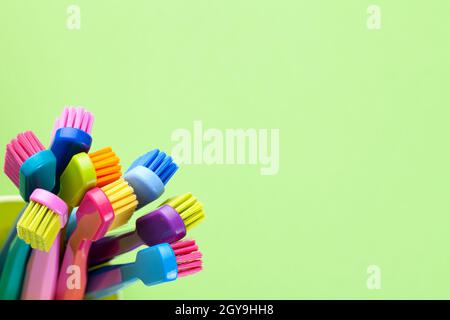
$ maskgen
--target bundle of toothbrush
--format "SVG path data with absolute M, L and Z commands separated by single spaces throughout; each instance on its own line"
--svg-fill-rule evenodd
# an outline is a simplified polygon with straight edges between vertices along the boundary
M 19 190 L 25 204 L 1 251 L 0 258 L 0 299 L 51 300 L 107 299 L 116 295 L 118 291 L 140 279 L 147 287 L 197 273 L 202 270 L 202 255 L 194 240 L 183 240 L 187 232 L 204 219 L 203 206 L 190 192 L 164 200 L 157 209 L 142 215 L 136 220 L 134 230 L 120 233 L 112 231 L 127 224 L 135 212 L 157 199 L 164 193 L 166 185 L 178 169 L 171 157 L 156 148 L 137 158 L 122 175 L 119 156 L 109 146 L 91 153 L 93 115 L 84 108 L 65 108 L 55 123 L 51 138 L 50 146 L 47 150 L 32 131 L 21 132 L 6 147 L 4 172 Z M 114 264 L 111 259 L 136 249 L 136 261 L 124 264 Z

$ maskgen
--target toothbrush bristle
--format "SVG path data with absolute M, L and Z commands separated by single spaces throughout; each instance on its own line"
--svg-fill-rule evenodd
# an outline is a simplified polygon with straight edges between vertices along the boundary
M 61 128 L 68 127 L 79 129 L 89 134 L 91 133 L 92 126 L 94 119 L 93 114 L 84 108 L 80 107 L 66 107 L 63 111 L 59 118 L 55 122 L 54 127 L 52 133 L 52 138 L 56 131 Z
M 121 172 L 120 160 L 113 151 L 111 147 L 108 147 L 88 154 L 93 164 L 96 171 L 97 182 L 96 186 L 100 188 L 117 180 L 121 177 L 122 173 Z
M 29 158 L 33 155 L 41 151 L 45 150 L 45 148 L 36 136 L 32 131 L 27 131 L 17 135 L 6 147 L 5 159 L 4 166 L 4 172 L 18 188 L 20 183 L 19 174 L 21 165 Z
M 171 244 L 171 246 L 174 251 L 178 268 L 178 277 L 182 277 L 190 275 L 198 272 L 202 270 L 202 252 L 198 251 L 198 247 L 195 242 L 195 240 L 183 240 Z
M 114 211 L 114 220 L 109 229 L 111 230 L 120 226 L 126 223 L 134 212 L 138 204 L 137 198 L 132 187 L 128 183 L 125 179 L 121 178 L 120 179 L 105 186 L 101 188 L 108 198 Z
M 39 250 L 48 252 L 53 244 L 61 228 L 61 217 L 49 208 L 39 203 L 30 200 L 30 202 L 22 215 L 17 225 L 17 232 L 18 236 L 33 248 Z
M 128 171 L 137 166 L 143 166 L 148 168 L 154 172 L 160 178 L 164 185 L 168 182 L 178 169 L 177 164 L 173 162 L 173 159 L 164 152 L 160 151 L 159 149 L 155 149 L 145 154 L 134 161 L 128 170 Z
M 168 205 L 175 209 L 180 215 L 183 220 L 187 230 L 191 229 L 203 220 L 205 217 L 203 206 L 191 193 L 187 193 L 182 195 L 171 198 L 162 203 L 161 205 Z

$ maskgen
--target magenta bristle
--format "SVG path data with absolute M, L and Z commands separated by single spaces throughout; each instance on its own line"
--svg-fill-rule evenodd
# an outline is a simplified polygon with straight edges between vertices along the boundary
M 17 137 L 10 142 L 6 147 L 4 170 L 5 173 L 18 188 L 20 183 L 19 178 L 19 174 L 21 165 L 30 157 L 35 154 L 46 149 L 32 131 L 27 131 L 17 135 Z
M 187 245 L 184 247 L 182 247 L 175 249 L 174 250 L 175 255 L 180 255 L 187 254 L 191 252 L 197 251 L 198 250 L 198 246 L 194 244 L 195 245 Z
M 179 270 L 178 273 L 178 278 L 188 276 L 199 272 L 203 270 L 201 266 L 195 268 L 184 270 Z
M 187 239 L 189 240 L 176 241 L 178 242 L 171 243 L 171 246 L 173 250 L 178 250 L 176 249 L 183 248 L 189 246 L 195 245 L 196 244 L 195 240 L 191 240 Z
M 198 260 L 194 261 L 186 262 L 179 264 L 178 265 L 178 270 L 181 271 L 195 268 L 202 267 L 202 262 L 201 260 Z
M 179 241 L 171 244 L 172 249 L 173 249 L 176 256 L 176 260 L 178 268 L 178 277 L 187 276 L 198 272 L 202 270 L 202 253 L 198 249 L 195 240 L 185 240 L 183 241 Z
M 60 117 L 56 121 L 52 133 L 52 138 L 57 130 L 61 128 L 68 127 L 82 130 L 89 134 L 91 133 L 94 118 L 93 114 L 84 108 L 66 107 L 63 111 Z
M 188 254 L 184 254 L 176 255 L 176 262 L 180 264 L 197 260 L 202 258 L 202 253 L 198 251 L 194 252 L 192 252 Z

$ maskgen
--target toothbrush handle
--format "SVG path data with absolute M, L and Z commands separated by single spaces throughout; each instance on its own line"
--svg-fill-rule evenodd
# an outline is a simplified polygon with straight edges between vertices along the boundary
M 89 266 L 94 266 L 108 261 L 119 255 L 130 251 L 144 244 L 140 237 L 137 235 L 136 231 L 132 231 L 121 235 L 106 237 L 99 240 L 93 243 L 89 256 L 88 263 Z
M 80 241 L 72 241 L 78 237 L 76 237 L 76 231 L 69 240 L 62 263 L 57 285 L 56 295 L 56 299 L 61 300 L 79 300 L 83 299 L 87 281 L 87 259 L 90 247 L 91 247 L 92 241 L 84 239 Z
M 94 188 L 87 192 L 81 202 L 77 212 L 77 225 L 70 237 L 67 244 L 58 281 L 57 288 L 56 299 L 72 300 L 83 299 L 87 281 L 87 260 L 92 242 L 101 238 L 105 235 L 110 225 L 114 218 L 114 210 L 106 194 L 100 188 Z
M 33 250 L 29 259 L 21 297 L 22 300 L 53 300 L 55 296 L 56 286 L 58 276 L 60 253 L 60 243 L 61 237 L 59 233 L 49 252 L 46 252 L 38 250 Z
M 24 274 L 30 250 L 30 246 L 16 235 L 9 249 L 8 254 L 0 280 L 0 300 L 15 300 L 19 298 L 21 292 Z
M 0 275 L 1 275 L 7 258 L 9 249 L 13 241 L 17 235 L 16 226 L 23 213 L 28 205 L 28 203 L 26 203 L 19 214 L 17 216 L 13 225 L 9 231 L 8 235 L 5 242 L 4 243 L 0 253 Z
M 123 269 L 128 266 L 132 267 L 132 263 L 128 264 L 108 266 L 105 266 L 90 272 L 88 276 L 89 279 L 86 291 L 86 299 L 97 299 L 111 295 L 119 290 L 120 290 L 135 282 L 138 279 L 134 277 L 128 277 L 123 273 Z

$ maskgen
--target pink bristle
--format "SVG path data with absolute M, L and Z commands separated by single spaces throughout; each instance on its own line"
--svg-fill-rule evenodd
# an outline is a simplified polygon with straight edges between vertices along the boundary
M 194 261 L 202 258 L 202 253 L 198 251 L 192 253 L 186 254 L 177 255 L 176 258 L 177 263 L 184 263 Z
M 30 131 L 28 131 L 21 134 L 19 134 L 18 139 L 19 141 L 24 147 L 30 155 L 34 154 L 45 149 L 45 148 L 35 135 Z
M 181 248 L 188 247 L 186 246 L 191 246 L 196 244 L 195 240 L 184 240 L 182 241 L 178 241 L 171 244 L 172 249 L 175 250 Z
M 198 246 L 194 244 L 195 245 L 191 245 L 175 249 L 174 250 L 175 254 L 178 255 L 189 254 L 187 253 L 193 252 L 198 250 Z
M 94 119 L 93 115 L 90 113 L 86 111 L 83 116 L 83 118 L 81 124 L 81 129 L 90 134 L 91 132 Z
M 69 108 L 65 127 L 74 127 L 74 122 L 76 111 L 77 110 L 73 108 Z
M 8 153 L 8 149 L 10 146 L 9 144 L 7 147 L 7 152 L 4 165 L 4 171 L 5 173 L 18 188 L 20 183 L 19 180 L 19 175 L 20 165 L 16 165 L 22 160 L 16 155 L 11 155 L 11 153 Z
M 179 278 L 191 275 L 199 272 L 202 271 L 202 267 L 197 267 L 199 268 L 195 268 L 181 271 L 178 272 L 178 276 Z
M 70 108 L 64 108 L 64 109 L 59 119 L 58 120 L 57 128 L 55 129 L 63 128 L 61 127 L 66 127 L 68 115 Z
M 195 268 L 202 267 L 202 262 L 201 260 L 197 260 L 195 261 L 187 262 L 179 264 L 178 265 L 178 269 L 179 271 L 183 271 Z
M 79 108 L 75 109 L 75 112 L 73 126 L 75 128 L 81 128 L 81 126 L 83 115 L 84 109 L 82 108 Z
M 178 277 L 182 277 L 190 275 L 198 272 L 202 270 L 202 253 L 198 249 L 195 240 L 186 240 L 182 241 L 179 241 L 171 244 L 172 249 L 173 249 L 176 256 L 176 260 L 178 268 Z
M 59 128 L 64 127 L 66 127 L 67 121 L 68 116 L 70 108 L 65 108 L 63 112 L 59 121 Z
M 89 111 L 84 108 L 80 107 L 65 107 L 62 113 L 55 123 L 52 133 L 52 138 L 53 138 L 57 130 L 61 128 L 68 127 L 82 130 L 89 134 L 91 133 L 93 121 L 94 119 L 93 115 Z
M 6 150 L 4 168 L 4 172 L 11 180 L 18 188 L 20 183 L 19 178 L 20 166 L 29 158 L 33 155 L 46 149 L 32 131 L 27 131 L 22 133 L 21 133 L 7 145 Z

